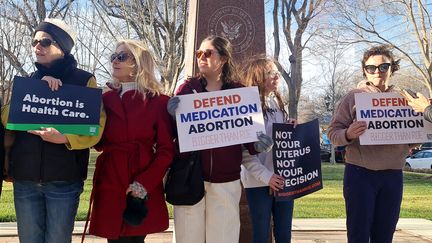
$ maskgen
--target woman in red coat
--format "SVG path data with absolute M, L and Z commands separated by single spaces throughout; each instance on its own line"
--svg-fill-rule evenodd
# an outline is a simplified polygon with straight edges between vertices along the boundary
M 118 242 L 143 242 L 147 234 L 163 231 L 168 228 L 168 213 L 164 197 L 162 180 L 173 158 L 174 150 L 172 128 L 172 119 L 165 109 L 169 98 L 162 94 L 162 88 L 155 78 L 153 58 L 140 41 L 124 40 L 117 44 L 116 51 L 111 57 L 114 83 L 111 90 L 103 94 L 103 101 L 107 116 L 105 130 L 101 141 L 96 148 L 102 152 L 97 159 L 92 191 L 93 203 L 90 221 L 90 234 L 107 238 L 109 243 Z M 138 222 L 133 222 L 141 212 L 132 211 L 128 216 L 124 216 L 125 209 L 131 205 L 127 200 L 128 192 L 135 200 L 135 208 L 138 201 L 138 209 L 147 210 L 147 214 L 141 222 L 138 216 Z

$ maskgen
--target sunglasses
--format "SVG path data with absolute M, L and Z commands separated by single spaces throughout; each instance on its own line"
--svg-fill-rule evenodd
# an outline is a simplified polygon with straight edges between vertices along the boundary
M 389 69 L 391 65 L 390 63 L 383 63 L 377 66 L 373 65 L 366 65 L 364 68 L 366 72 L 370 74 L 374 74 L 377 68 L 378 68 L 379 73 L 386 73 Z
M 205 58 L 210 58 L 213 54 L 214 52 L 215 54 L 215 51 L 210 49 L 206 49 L 205 51 L 201 50 L 196 50 L 195 54 L 197 59 L 201 58 L 202 56 L 203 54 Z
M 125 62 L 130 56 L 129 54 L 124 52 L 119 52 L 121 53 L 116 54 L 118 53 L 113 53 L 110 57 L 110 61 L 113 62 L 117 59 L 120 62 Z
M 46 38 L 42 38 L 44 39 L 36 40 L 38 39 L 33 39 L 31 45 L 34 47 L 39 43 L 41 46 L 45 48 L 48 47 L 53 44 L 57 43 L 56 41 Z
M 265 74 L 265 78 L 268 79 L 274 79 L 279 78 L 281 77 L 281 73 L 279 71 L 275 70 L 272 70 L 270 71 Z

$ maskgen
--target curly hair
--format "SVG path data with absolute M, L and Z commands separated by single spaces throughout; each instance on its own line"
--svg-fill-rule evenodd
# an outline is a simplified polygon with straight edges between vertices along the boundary
M 382 55 L 390 59 L 391 69 L 391 74 L 392 74 L 400 69 L 399 63 L 400 59 L 397 60 L 391 50 L 391 47 L 387 45 L 378 45 L 380 46 L 376 46 L 372 47 L 364 52 L 362 62 L 361 60 L 362 66 L 362 68 L 363 76 L 366 77 L 366 74 L 364 69 L 366 65 L 365 64 L 368 59 L 372 56 Z

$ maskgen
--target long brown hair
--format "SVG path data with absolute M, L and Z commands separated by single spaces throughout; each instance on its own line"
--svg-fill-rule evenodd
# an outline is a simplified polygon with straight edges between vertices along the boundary
M 220 78 L 223 83 L 230 83 L 238 80 L 238 74 L 237 69 L 232 56 L 232 45 L 228 39 L 218 36 L 211 35 L 211 36 L 206 37 L 201 43 L 208 41 L 210 41 L 210 42 L 218 52 L 218 53 L 225 62 L 222 68 Z
M 269 108 L 265 100 L 266 97 L 265 92 L 265 86 L 266 74 L 270 65 L 275 63 L 275 61 L 267 57 L 256 57 L 245 63 L 242 70 L 242 77 L 243 83 L 246 87 L 253 86 L 257 86 L 259 91 L 262 108 L 263 114 L 267 119 L 267 111 Z M 276 90 L 273 92 L 276 98 L 279 108 L 283 113 L 285 120 L 289 119 L 288 113 L 285 108 L 285 104 L 283 101 L 282 96 L 278 90 Z

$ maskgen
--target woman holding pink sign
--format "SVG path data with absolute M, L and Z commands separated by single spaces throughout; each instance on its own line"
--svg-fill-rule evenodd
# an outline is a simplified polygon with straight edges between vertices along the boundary
M 174 206 L 175 242 L 180 243 L 214 243 L 218 242 L 231 243 L 237 243 L 239 239 L 240 228 L 239 203 L 241 194 L 240 175 L 240 166 L 242 159 L 242 144 L 217 148 L 200 150 L 205 190 L 205 195 L 199 202 L 191 206 Z M 200 92 L 208 92 L 245 87 L 237 81 L 236 69 L 233 63 L 231 43 L 227 39 L 216 36 L 211 36 L 204 39 L 195 54 L 200 72 L 198 76 L 188 79 L 178 88 L 177 95 L 182 95 Z M 273 142 L 266 134 L 260 134 L 258 142 L 245 144 L 249 153 L 254 154 L 258 152 L 268 151 L 272 146 Z M 169 100 L 167 108 L 169 113 L 174 116 L 180 100 L 176 95 Z
M 405 144 L 379 145 L 360 145 L 359 138 L 367 129 L 366 121 L 357 121 L 354 94 L 364 92 L 371 93 L 396 92 L 400 90 L 389 84 L 390 78 L 399 68 L 399 60 L 395 60 L 393 53 L 385 46 L 375 46 L 365 52 L 361 63 L 363 74 L 366 80 L 360 82 L 356 89 L 350 91 L 341 101 L 330 125 L 328 134 L 332 143 L 337 146 L 346 145 L 346 161 L 344 177 L 344 192 L 347 222 L 347 234 L 349 243 L 365 242 L 378 243 L 388 243 L 392 242 L 393 235 L 398 221 L 403 191 L 403 178 L 402 169 L 405 163 L 405 158 L 408 153 L 409 145 Z

